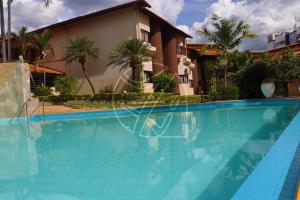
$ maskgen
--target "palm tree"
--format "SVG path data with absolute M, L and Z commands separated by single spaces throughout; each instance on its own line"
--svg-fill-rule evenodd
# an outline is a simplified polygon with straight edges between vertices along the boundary
M 27 32 L 28 31 L 28 27 L 27 26 L 23 26 L 19 31 L 18 33 L 14 33 L 14 31 L 11 35 L 13 36 L 11 37 L 15 39 L 19 42 L 21 53 L 22 57 L 23 55 L 24 60 L 26 60 L 26 54 L 28 49 L 34 46 L 32 45 L 34 44 L 30 43 L 31 36 L 32 35 Z
M 14 0 L 7 0 L 7 25 L 8 29 L 7 36 L 7 60 L 10 61 L 11 61 L 11 35 L 12 37 L 11 32 L 11 4 L 12 4 Z M 44 6 L 49 8 L 50 4 L 52 4 L 52 0 L 44 0 Z M 0 6 L 0 8 L 2 11 L 3 13 L 3 7 L 1 8 Z
M 244 39 L 257 37 L 256 35 L 250 32 L 250 26 L 243 21 L 238 21 L 235 19 L 230 19 L 222 18 L 214 14 L 213 14 L 210 20 L 210 24 L 212 25 L 214 29 L 213 31 L 209 31 L 207 27 L 205 27 L 201 30 L 197 32 L 201 35 L 204 36 L 214 43 L 217 47 L 222 53 L 222 65 L 224 65 L 224 82 L 226 88 L 227 86 L 228 64 L 228 54 L 237 47 L 239 46 Z
M 52 56 L 54 54 L 53 50 L 50 44 L 50 40 L 53 36 L 52 32 L 50 30 L 46 29 L 41 33 L 40 34 L 38 33 L 34 34 L 33 37 L 35 39 L 35 43 L 33 45 L 34 48 L 38 50 L 38 54 L 37 61 L 38 63 L 42 58 L 43 60 L 43 69 L 44 73 L 43 80 L 44 86 L 46 85 L 46 81 L 45 66 L 45 60 L 48 53 L 46 52 L 50 52 Z
M 1 32 L 2 46 L 2 50 L 3 62 L 6 62 L 6 57 L 7 59 L 6 52 L 6 46 L 5 33 L 5 29 L 4 14 L 3 4 L 3 0 L 0 0 L 0 9 L 1 25 Z
M 85 64 L 87 59 L 90 58 L 97 60 L 100 58 L 99 54 L 99 49 L 94 47 L 94 42 L 85 37 L 76 37 L 72 39 L 71 39 L 68 44 L 65 50 L 63 58 L 66 62 L 70 64 L 71 63 L 75 61 L 78 61 L 81 65 L 84 74 L 91 88 L 94 95 L 95 95 L 95 89 L 87 73 Z
M 7 0 L 7 18 L 8 16 L 7 23 L 8 28 L 7 33 L 7 59 L 10 63 L 11 59 L 11 4 L 13 0 Z
M 151 61 L 153 57 L 153 53 L 150 50 L 151 46 L 150 44 L 138 39 L 130 39 L 124 41 L 117 45 L 117 46 L 111 53 L 109 57 L 110 63 L 109 61 L 108 66 L 118 66 L 122 69 L 129 67 L 132 69 L 132 80 L 140 82 L 141 81 L 142 63 L 144 62 Z

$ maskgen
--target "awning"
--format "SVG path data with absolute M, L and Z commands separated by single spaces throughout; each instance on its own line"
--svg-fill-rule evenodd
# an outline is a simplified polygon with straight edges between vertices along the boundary
M 29 68 L 31 73 L 44 73 L 44 69 L 45 71 L 45 73 L 50 74 L 54 74 L 61 75 L 65 74 L 64 72 L 57 70 L 45 67 L 45 68 L 41 66 L 37 66 L 32 64 L 28 64 Z

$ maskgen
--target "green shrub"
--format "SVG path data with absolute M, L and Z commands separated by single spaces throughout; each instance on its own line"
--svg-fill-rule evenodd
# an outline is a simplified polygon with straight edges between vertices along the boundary
M 41 85 L 37 86 L 37 87 L 34 93 L 34 94 L 39 97 L 43 96 L 47 96 L 51 95 L 51 89 L 50 91 L 49 87 L 45 87 Z
M 54 85 L 57 91 L 59 91 L 62 96 L 66 96 L 73 95 L 77 93 L 77 87 L 76 79 L 74 77 L 70 76 L 58 76 L 54 81 Z
M 176 84 L 176 79 L 174 75 L 165 72 L 161 72 L 161 73 L 156 74 L 153 79 L 154 87 L 155 92 L 172 92 Z
M 261 83 L 266 79 L 273 78 L 271 77 L 276 77 L 276 73 L 273 66 L 271 61 L 263 60 L 259 60 L 257 61 L 251 65 L 247 66 L 245 69 L 241 70 L 236 78 L 236 84 L 239 88 L 240 92 L 240 96 L 243 98 L 259 98 L 263 97 L 262 93 L 261 92 Z
M 149 93 L 151 94 L 145 93 L 134 93 L 130 92 L 126 94 L 126 99 L 129 101 L 152 101 L 159 100 L 159 99 L 175 95 L 172 93 Z M 102 94 L 97 94 L 91 99 L 94 101 L 104 101 L 108 102 L 115 101 L 123 101 L 125 98 L 125 94 L 123 93 L 100 93 Z
M 182 104 L 189 103 L 187 104 L 196 103 L 200 103 L 207 102 L 209 99 L 208 95 L 181 96 L 177 94 L 171 93 L 154 93 L 150 94 L 138 93 L 127 93 L 126 98 L 128 103 L 139 103 L 156 102 L 159 104 Z M 87 95 L 77 95 L 55 96 L 49 96 L 41 99 L 55 104 L 61 104 L 66 103 L 70 101 L 74 101 L 95 102 L 124 102 L 125 98 L 125 93 L 104 93 L 102 94 L 96 94 L 95 96 Z
M 65 103 L 69 101 L 91 101 L 92 97 L 91 95 L 67 95 L 63 96 L 61 95 L 59 96 L 48 96 L 44 98 L 42 98 L 42 100 L 50 102 L 56 104 L 60 104 Z
M 217 88 L 217 99 L 215 100 L 235 100 L 239 98 L 239 91 L 238 87 L 230 85 L 225 88 L 223 85 L 222 85 Z
M 209 83 L 209 95 L 211 100 L 217 100 L 217 94 L 218 96 L 217 89 L 217 80 L 215 76 L 211 76 L 208 83 Z
M 207 95 L 193 95 L 189 96 L 173 95 L 174 96 L 165 97 L 161 99 L 160 98 L 160 103 L 165 104 L 184 104 L 194 104 L 207 102 L 209 100 L 209 96 Z

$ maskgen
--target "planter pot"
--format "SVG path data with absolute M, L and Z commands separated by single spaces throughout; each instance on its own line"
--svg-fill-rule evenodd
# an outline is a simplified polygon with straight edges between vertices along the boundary
M 262 83 L 261 86 L 261 90 L 265 97 L 267 98 L 271 98 L 273 95 L 275 91 L 275 84 L 272 82 L 268 83 Z

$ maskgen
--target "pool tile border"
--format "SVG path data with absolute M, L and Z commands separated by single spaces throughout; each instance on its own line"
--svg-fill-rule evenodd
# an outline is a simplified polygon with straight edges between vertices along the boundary
M 61 120 L 80 119 L 85 118 L 83 119 L 98 117 L 103 117 L 124 116 L 129 116 L 133 113 L 153 114 L 157 113 L 175 111 L 177 112 L 184 111 L 187 109 L 196 110 L 210 110 L 214 109 L 237 108 L 241 108 L 245 106 L 249 107 L 254 106 L 252 107 L 263 106 L 273 106 L 296 105 L 300 104 L 300 99 L 266 99 L 262 100 L 246 100 L 232 101 L 216 102 L 212 102 L 200 104 L 181 105 L 173 106 L 160 106 L 152 108 L 153 107 L 123 109 L 98 111 L 88 112 L 63 113 L 59 114 L 53 114 L 39 115 L 31 116 L 29 120 L 32 123 L 36 122 L 55 121 Z M 26 119 L 23 117 L 19 118 L 14 118 L 13 120 L 9 119 L 0 119 L 0 126 L 3 125 L 26 123 Z
M 260 106 L 266 106 L 270 105 L 274 106 L 291 105 L 300 104 L 300 99 L 266 99 L 264 100 L 242 100 L 238 101 L 216 102 L 199 104 L 195 104 L 185 105 L 187 104 L 172 106 L 162 106 L 154 107 L 137 108 L 121 109 L 100 111 L 86 112 L 71 113 L 61 114 L 48 114 L 43 116 L 39 115 L 31 117 L 30 121 L 33 122 L 47 121 L 84 118 L 99 117 L 126 116 L 130 116 L 133 113 L 154 114 L 156 113 L 167 112 L 172 112 L 177 111 L 175 112 L 186 111 L 187 109 L 196 110 L 210 110 L 214 109 L 237 108 L 241 108 L 245 106 L 251 106 L 255 107 Z
M 286 178 L 288 178 L 290 168 L 293 160 L 295 156 L 300 157 L 295 153 L 300 151 L 298 151 L 298 147 L 300 139 L 300 110 L 279 138 L 259 164 L 235 194 L 233 200 L 274 200 L 280 199 L 281 195 L 287 195 L 282 193 L 282 191 Z M 296 193 L 295 188 L 297 183 L 290 181 L 290 190 L 283 192 L 287 192 Z M 294 196 L 294 194 L 289 194 L 290 198 Z M 293 178 L 297 179 L 296 174 Z

